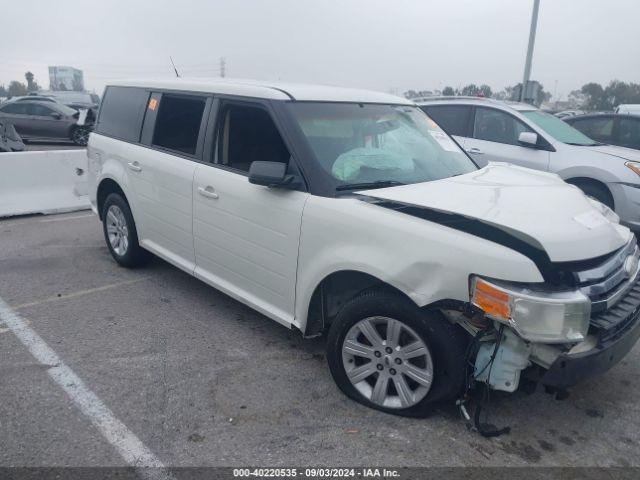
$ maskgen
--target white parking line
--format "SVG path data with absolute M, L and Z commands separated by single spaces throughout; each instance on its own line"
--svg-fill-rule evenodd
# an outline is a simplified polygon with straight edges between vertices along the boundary
M 162 463 L 137 436 L 126 427 L 111 411 L 60 358 L 33 329 L 28 326 L 26 321 L 5 302 L 0 297 L 0 319 L 22 343 L 39 363 L 48 367 L 47 372 L 52 379 L 60 386 L 79 409 L 93 424 L 110 444 L 115 448 L 126 463 L 136 468 L 139 474 L 145 478 L 160 479 L 172 479 L 173 477 Z

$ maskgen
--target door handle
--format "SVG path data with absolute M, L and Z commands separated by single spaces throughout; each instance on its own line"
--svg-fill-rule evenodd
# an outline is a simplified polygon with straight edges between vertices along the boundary
M 137 161 L 133 161 L 135 162 L 129 162 L 128 164 L 128 168 L 133 171 L 137 172 L 141 172 L 142 170 L 142 169 Z
M 479 155 L 484 153 L 478 148 L 474 147 L 472 148 L 467 149 L 467 153 L 471 154 L 475 154 Z
M 219 195 L 215 192 L 212 186 L 209 186 L 205 187 L 198 187 L 198 190 L 199 194 L 208 198 L 214 199 L 218 199 Z

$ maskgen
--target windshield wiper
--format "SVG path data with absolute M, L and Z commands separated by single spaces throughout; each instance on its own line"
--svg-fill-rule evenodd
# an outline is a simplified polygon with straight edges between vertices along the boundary
M 405 185 L 404 183 L 398 181 L 390 180 L 379 180 L 381 181 L 367 182 L 346 184 L 340 185 L 336 187 L 336 191 L 354 190 L 359 189 L 369 189 L 382 188 L 394 186 Z
M 587 144 L 581 143 L 577 143 L 567 142 L 568 145 L 577 146 L 601 146 L 606 145 L 606 144 L 598 142 L 595 142 Z

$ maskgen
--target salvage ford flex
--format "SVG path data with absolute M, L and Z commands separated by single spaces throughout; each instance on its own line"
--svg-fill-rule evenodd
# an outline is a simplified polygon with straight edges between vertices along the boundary
M 480 169 L 436 123 L 409 101 L 387 94 L 329 87 L 244 82 L 171 80 L 122 82 L 107 87 L 88 150 L 92 206 L 102 221 L 107 245 L 116 262 L 125 267 L 140 266 L 152 253 L 307 337 L 327 334 L 327 362 L 338 387 L 349 397 L 371 407 L 401 415 L 423 415 L 435 401 L 458 398 L 470 385 L 482 384 L 498 390 L 514 391 L 525 378 L 559 390 L 613 367 L 632 347 L 640 334 L 639 253 L 635 237 L 608 208 L 552 174 L 497 162 Z

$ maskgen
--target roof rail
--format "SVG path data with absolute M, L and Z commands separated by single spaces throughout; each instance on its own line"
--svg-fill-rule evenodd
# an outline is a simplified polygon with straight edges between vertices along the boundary
M 463 100 L 479 100 L 494 101 L 496 100 L 489 97 L 470 96 L 466 96 L 460 95 L 458 96 L 441 96 L 421 97 L 410 99 L 415 102 L 438 101 Z

